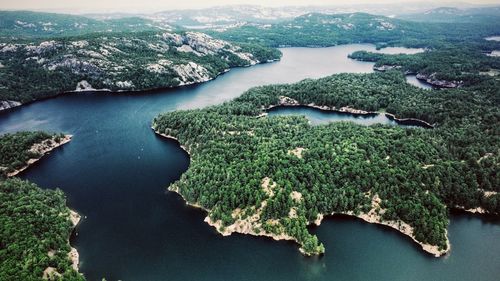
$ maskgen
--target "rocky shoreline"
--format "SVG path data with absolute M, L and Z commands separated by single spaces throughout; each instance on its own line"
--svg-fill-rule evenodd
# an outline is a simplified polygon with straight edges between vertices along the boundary
M 32 158 L 27 161 L 23 167 L 16 170 L 8 174 L 7 173 L 7 177 L 12 177 L 20 173 L 25 170 L 31 165 L 35 163 L 40 160 L 43 156 L 47 154 L 51 151 L 58 147 L 70 142 L 73 136 L 71 135 L 65 135 L 62 139 L 57 142 L 54 137 L 50 139 L 46 140 L 41 143 L 33 145 L 30 150 L 39 154 L 41 156 L 37 158 Z
M 406 223 L 402 221 L 382 221 L 382 214 L 386 211 L 383 209 L 381 209 L 380 204 L 382 201 L 376 193 L 372 198 L 372 207 L 370 211 L 366 213 L 355 214 L 355 213 L 351 211 L 344 213 L 333 213 L 330 215 L 344 215 L 356 217 L 366 222 L 374 224 L 378 224 L 390 227 L 411 238 L 415 243 L 419 244 L 424 251 L 436 257 L 442 256 L 446 254 L 451 250 L 451 246 L 449 241 L 447 232 L 445 233 L 446 239 L 446 249 L 440 250 L 438 246 L 425 243 L 419 241 L 414 237 L 413 232 L 413 227 Z M 318 226 L 320 225 L 325 216 L 323 214 L 319 214 L 317 218 L 313 223 Z M 371 196 L 370 192 L 367 196 Z
M 417 79 L 425 82 L 428 84 L 437 88 L 457 88 L 463 86 L 463 81 L 452 81 L 442 80 L 436 79 L 436 73 L 429 74 L 429 75 L 421 73 L 417 73 L 406 71 L 404 75 L 409 75 L 414 74 Z M 373 66 L 373 70 L 380 72 L 384 72 L 395 69 L 400 70 L 403 68 L 399 65 L 390 65 L 384 64 L 379 66 Z
M 173 185 L 168 188 L 169 191 L 174 192 L 179 195 L 183 199 L 187 206 L 193 207 L 207 212 L 207 215 L 204 220 L 207 224 L 215 228 L 216 231 L 223 236 L 229 236 L 235 233 L 264 237 L 269 237 L 276 241 L 284 240 L 285 241 L 292 241 L 300 245 L 297 239 L 291 236 L 284 234 L 276 234 L 265 232 L 263 229 L 259 232 L 254 231 L 255 227 L 249 220 L 241 221 L 240 219 L 231 225 L 224 227 L 222 225 L 222 221 L 213 221 L 208 215 L 209 210 L 206 209 L 198 204 L 191 203 L 181 194 L 176 186 Z M 299 248 L 299 251 L 306 256 L 311 256 L 305 252 L 302 248 Z M 259 216 L 258 212 L 249 218 L 251 219 L 255 219 L 255 216 Z M 262 204 L 261 208 L 265 207 L 266 202 L 264 201 Z
M 355 217 L 372 224 L 377 224 L 387 226 L 392 228 L 396 230 L 402 234 L 407 236 L 411 238 L 414 242 L 421 246 L 422 250 L 436 257 L 440 257 L 449 253 L 451 249 L 451 245 L 449 241 L 448 236 L 446 241 L 447 245 L 447 249 L 441 250 L 436 246 L 424 243 L 416 240 L 412 233 L 413 232 L 413 228 L 405 222 L 399 221 L 381 221 L 380 218 L 375 215 L 370 211 L 370 212 L 357 215 L 352 212 L 342 213 L 333 213 L 330 215 L 345 215 Z M 313 223 L 319 226 L 322 220 L 325 217 L 322 215 Z M 447 236 L 447 231 L 445 235 Z
M 204 220 L 208 224 L 216 229 L 217 232 L 224 236 L 228 236 L 234 233 L 246 234 L 248 235 L 268 237 L 278 241 L 280 240 L 293 241 L 298 244 L 300 244 L 297 239 L 284 233 L 278 234 L 268 233 L 261 229 L 259 220 L 260 216 L 260 211 L 265 207 L 267 202 L 263 201 L 260 207 L 256 209 L 253 215 L 242 219 L 238 217 L 239 213 L 236 209 L 231 216 L 236 219 L 234 223 L 224 227 L 221 221 L 214 221 L 207 215 Z M 381 200 L 375 195 L 372 199 L 372 209 L 367 213 L 356 214 L 352 212 L 342 213 L 332 213 L 331 215 L 339 214 L 357 217 L 369 223 L 384 225 L 390 227 L 411 238 L 416 243 L 426 252 L 436 257 L 442 256 L 446 254 L 452 249 L 446 231 L 446 249 L 441 249 L 437 246 L 424 243 L 417 240 L 413 234 L 413 227 L 402 221 L 383 221 L 381 216 L 380 205 Z M 180 195 L 187 205 L 193 207 L 201 209 L 208 213 L 209 211 L 200 205 L 195 203 L 190 203 L 180 192 L 177 186 L 174 184 L 167 189 Z M 160 133 L 152 127 L 156 134 L 169 139 L 176 140 L 184 151 L 191 155 L 188 149 L 179 142 L 177 138 L 170 135 Z M 317 219 L 309 224 L 319 226 L 326 215 L 319 214 Z M 311 256 L 300 247 L 300 252 L 305 255 Z M 254 230 L 259 228 L 259 231 Z M 322 110 L 324 107 L 320 107 Z
M 71 260 L 73 269 L 78 272 L 79 270 L 79 254 L 76 248 L 72 247 L 71 246 L 71 250 L 68 254 L 69 259 Z M 81 221 L 81 217 L 76 211 L 70 210 L 70 222 L 71 220 L 73 226 L 73 230 L 75 230 L 77 226 L 80 222 Z M 68 242 L 69 244 L 69 239 Z
M 405 75 L 415 74 L 417 79 L 425 82 L 435 87 L 440 88 L 457 88 L 462 86 L 463 82 L 464 81 L 454 81 L 440 80 L 435 78 L 436 74 L 436 73 L 429 74 L 429 75 L 421 73 L 415 73 L 407 71 L 406 70 Z M 395 65 L 382 65 L 378 66 L 375 66 L 372 68 L 376 71 L 380 72 L 384 72 L 392 70 L 401 70 L 403 66 Z
M 279 234 L 268 233 L 259 228 L 260 224 L 259 219 L 260 215 L 259 210 L 265 207 L 266 201 L 264 201 L 260 207 L 256 209 L 254 215 L 244 219 L 240 219 L 237 214 L 233 213 L 234 223 L 224 227 L 221 221 L 214 221 L 207 215 L 204 220 L 208 224 L 216 229 L 222 236 L 228 236 L 234 233 L 249 234 L 248 235 L 269 237 L 275 240 L 280 240 L 293 241 L 298 244 L 300 244 L 297 239 L 288 235 L 283 233 Z M 333 213 L 330 215 L 341 214 L 356 217 L 370 223 L 384 225 L 392 228 L 409 237 L 416 243 L 420 245 L 423 250 L 436 257 L 442 256 L 449 252 L 451 248 L 449 240 L 446 241 L 447 247 L 441 250 L 436 246 L 417 241 L 413 235 L 413 227 L 402 221 L 383 221 L 380 214 L 374 210 L 381 210 L 378 206 L 380 202 L 379 196 L 373 196 L 373 209 L 367 213 L 362 213 L 357 215 L 352 212 L 342 213 Z M 285 96 L 280 96 L 278 104 L 261 108 L 264 112 L 256 117 L 259 117 L 267 115 L 266 111 L 279 106 L 303 106 L 326 111 L 333 111 L 361 115 L 365 115 L 382 114 L 379 112 L 373 112 L 355 109 L 348 107 L 339 108 L 326 106 L 319 106 L 312 103 L 304 105 L 293 99 Z M 198 204 L 188 202 L 179 191 L 177 186 L 173 185 L 168 189 L 180 195 L 188 206 L 202 209 L 207 212 L 210 212 Z M 163 133 L 158 132 L 155 128 L 153 123 L 152 129 L 155 133 L 163 137 L 177 141 L 183 150 L 191 156 L 189 149 L 181 144 L 176 137 Z M 410 121 L 421 122 L 430 127 L 435 127 L 433 125 L 421 120 L 409 118 L 403 119 L 396 118 L 393 114 L 385 113 L 388 116 L 400 122 Z M 314 224 L 319 226 L 324 217 L 324 214 L 319 214 L 317 220 L 308 224 Z M 300 248 L 300 252 L 305 255 L 310 255 Z
M 71 262 L 73 270 L 77 272 L 79 271 L 79 254 L 76 248 L 71 247 L 70 243 L 69 236 L 67 241 L 70 246 L 70 251 L 67 254 L 68 258 Z M 49 266 L 43 271 L 43 275 L 42 280 L 58 280 L 62 275 L 55 267 Z M 73 232 L 81 220 L 81 216 L 75 211 L 69 209 L 69 214 L 68 218 L 72 225 Z M 47 253 L 49 258 L 53 258 L 57 251 L 51 250 Z
M 162 137 L 173 140 L 177 141 L 182 149 L 190 156 L 191 156 L 190 150 L 185 146 L 180 143 L 180 142 L 176 137 L 162 133 L 158 132 L 153 126 L 152 129 L 155 133 L 156 134 Z
M 352 216 L 361 219 L 366 222 L 390 227 L 407 236 L 420 246 L 422 250 L 436 257 L 440 257 L 449 253 L 451 249 L 451 245 L 446 231 L 446 239 L 447 248 L 440 250 L 438 246 L 428 244 L 418 241 L 413 235 L 413 228 L 405 222 L 399 221 L 382 221 L 380 216 L 375 213 L 375 209 L 373 209 L 367 213 L 362 213 L 357 215 L 352 212 L 342 213 L 333 213 L 330 215 L 343 215 Z M 258 219 L 259 214 L 258 212 L 246 220 L 238 220 L 229 226 L 223 227 L 222 221 L 214 221 L 207 215 L 203 221 L 216 229 L 217 232 L 223 236 L 229 236 L 235 233 L 271 238 L 277 241 L 292 241 L 300 245 L 297 239 L 284 233 L 278 234 L 269 233 L 262 230 L 256 233 L 255 229 L 258 225 L 251 223 Z M 179 191 L 177 187 L 171 186 L 169 190 L 180 195 L 187 205 L 193 207 L 201 209 L 208 213 L 209 211 L 198 204 L 189 203 L 183 195 Z M 322 214 L 319 214 L 317 219 L 313 222 L 310 222 L 309 225 L 313 225 L 320 226 L 322 221 L 326 217 Z M 300 248 L 299 251 L 306 256 L 312 256 Z M 265 207 L 265 202 L 264 200 L 261 207 Z
M 424 81 L 429 84 L 436 87 L 441 88 L 456 88 L 462 86 L 463 82 L 461 81 L 452 81 L 440 80 L 435 78 L 436 73 L 435 73 L 428 75 L 420 73 L 419 72 L 416 76 L 417 79 Z
M 9 109 L 22 105 L 21 103 L 16 101 L 11 101 L 7 100 L 5 101 L 0 101 L 0 111 L 6 110 Z

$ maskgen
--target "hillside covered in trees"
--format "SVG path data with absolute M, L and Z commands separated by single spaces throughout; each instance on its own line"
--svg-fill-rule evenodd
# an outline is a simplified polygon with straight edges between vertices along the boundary
M 177 33 L 163 32 L 146 32 L 144 33 L 123 33 L 84 35 L 80 37 L 67 37 L 50 40 L 24 40 L 0 44 L 0 101 L 14 101 L 24 103 L 70 91 L 81 90 L 106 89 L 112 91 L 134 91 L 185 85 L 207 81 L 228 70 L 233 67 L 247 66 L 280 58 L 281 53 L 277 50 L 250 44 L 238 45 L 212 38 L 202 33 L 194 32 Z
M 72 266 L 72 262 L 68 256 L 71 249 L 68 240 L 74 226 L 70 219 L 70 211 L 66 206 L 64 193 L 59 190 L 43 190 L 34 184 L 14 178 L 0 181 L 0 280 L 40 280 L 44 277 L 53 280 L 84 280 L 83 276 L 78 273 Z
M 5 177 L 17 170 L 23 169 L 29 165 L 29 160 L 41 158 L 45 153 L 60 145 L 65 141 L 67 141 L 66 136 L 62 134 L 51 134 L 39 131 L 40 132 L 18 132 L 14 134 L 7 134 L 0 136 L 0 178 Z
M 0 11 L 0 39 L 3 41 L 26 38 L 58 37 L 77 36 L 92 33 L 135 32 L 152 31 L 172 30 L 171 26 L 159 22 L 155 22 L 143 18 L 133 17 L 99 20 L 77 15 L 24 11 Z
M 75 265 L 69 254 L 72 250 L 69 244 L 69 238 L 73 228 L 79 219 L 79 215 L 69 210 L 66 206 L 66 198 L 61 190 L 43 190 L 33 183 L 15 178 L 6 178 L 9 171 L 25 166 L 27 160 L 42 157 L 31 149 L 35 146 L 64 139 L 64 135 L 55 135 L 42 132 L 20 132 L 0 136 L 0 165 L 3 169 L 0 178 L 0 280 L 42 280 L 42 278 L 53 280 L 85 280 L 77 271 L 77 260 Z
M 499 215 L 500 209 L 498 166 L 499 160 L 499 82 L 492 78 L 470 88 L 443 90 L 421 90 L 406 83 L 401 72 L 390 71 L 385 73 L 363 74 L 340 74 L 316 80 L 308 79 L 296 84 L 263 86 L 252 89 L 233 101 L 199 110 L 179 111 L 160 115 L 154 120 L 153 127 L 157 133 L 176 138 L 189 151 L 192 160 L 190 168 L 170 189 L 180 193 L 189 203 L 201 206 L 208 211 L 207 221 L 224 233 L 239 232 L 295 240 L 308 255 L 325 252 L 321 242 L 308 232 L 307 226 L 328 214 L 347 214 L 359 216 L 369 221 L 387 224 L 412 237 L 430 252 L 439 255 L 449 250 L 447 235 L 449 209 L 456 208 Z M 303 117 L 259 117 L 270 106 L 279 104 L 284 99 L 297 104 L 336 107 L 347 107 L 369 111 L 380 111 L 393 114 L 400 118 L 417 118 L 435 125 L 434 129 L 407 129 L 382 125 L 364 126 L 343 122 L 312 127 Z
M 452 42 L 477 41 L 485 37 L 497 34 L 500 27 L 500 21 L 488 21 L 472 23 L 443 22 L 439 23 L 420 22 L 410 21 L 363 13 L 330 14 L 309 13 L 288 21 L 267 24 L 259 23 L 248 23 L 239 27 L 210 32 L 213 36 L 229 41 L 257 43 L 275 47 L 285 46 L 302 47 L 310 46 L 315 47 L 322 47 L 354 43 L 373 43 L 380 47 L 398 45 L 410 47 L 424 47 L 433 48 L 438 47 L 443 41 Z

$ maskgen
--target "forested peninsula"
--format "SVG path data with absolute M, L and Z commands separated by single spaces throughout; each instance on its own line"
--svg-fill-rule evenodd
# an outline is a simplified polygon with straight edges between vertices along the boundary
M 191 155 L 191 166 L 181 179 L 168 188 L 177 192 L 190 204 L 202 207 L 208 212 L 206 221 L 225 234 L 237 232 L 297 241 L 304 254 L 311 255 L 324 253 L 324 246 L 308 230 L 307 226 L 314 223 L 319 224 L 325 215 L 344 214 L 356 216 L 368 221 L 388 225 L 411 237 L 428 252 L 436 256 L 442 255 L 450 250 L 447 232 L 450 210 L 456 208 L 496 215 L 500 214 L 500 203 L 498 170 L 499 110 L 499 82 L 493 78 L 483 81 L 474 87 L 445 90 L 423 90 L 407 84 L 401 72 L 391 71 L 384 73 L 362 74 L 340 74 L 316 80 L 308 79 L 295 84 L 266 86 L 253 88 L 231 102 L 198 110 L 178 111 L 160 115 L 153 121 L 153 128 L 157 133 L 176 138 Z M 401 118 L 416 118 L 435 125 L 433 129 L 415 128 L 408 129 L 382 125 L 364 126 L 343 122 L 312 127 L 304 117 L 265 117 L 265 110 L 271 106 L 278 105 L 284 100 L 304 105 L 386 112 Z
M 69 238 L 73 229 L 80 222 L 80 215 L 68 208 L 64 194 L 61 190 L 53 190 L 43 189 L 32 183 L 15 178 L 6 178 L 16 174 L 40 158 L 46 153 L 70 140 L 70 136 L 40 132 L 21 132 L 13 134 L 7 134 L 0 137 L 0 164 L 2 171 L 0 178 L 0 261 L 0 280 L 40 280 L 44 279 L 55 280 L 84 280 L 83 276 L 78 273 L 78 252 L 69 245 Z

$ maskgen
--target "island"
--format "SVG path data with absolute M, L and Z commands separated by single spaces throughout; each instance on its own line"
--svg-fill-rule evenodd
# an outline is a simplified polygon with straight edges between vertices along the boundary
M 354 216 L 369 222 L 389 226 L 408 236 L 433 256 L 442 256 L 452 249 L 447 236 L 450 209 L 476 210 L 496 216 L 500 213 L 500 198 L 497 181 L 498 164 L 496 127 L 500 113 L 497 105 L 499 82 L 493 78 L 475 87 L 445 90 L 423 90 L 406 83 L 402 72 L 395 70 L 382 73 L 364 74 L 340 74 L 316 80 L 309 79 L 293 84 L 263 86 L 254 88 L 232 101 L 198 110 L 177 111 L 160 115 L 154 119 L 152 127 L 155 132 L 178 141 L 191 157 L 190 168 L 168 189 L 180 194 L 188 204 L 204 209 L 207 213 L 206 221 L 224 235 L 239 233 L 270 237 L 274 239 L 295 241 L 305 255 L 324 254 L 325 248 L 317 237 L 309 232 L 308 226 L 321 223 L 325 216 L 340 214 Z M 275 105 L 304 105 L 355 113 L 384 112 L 400 119 L 408 118 L 422 120 L 432 127 L 408 128 L 380 125 L 364 126 L 346 122 L 331 123 L 327 125 L 311 126 L 305 117 L 294 116 L 266 117 L 265 111 Z

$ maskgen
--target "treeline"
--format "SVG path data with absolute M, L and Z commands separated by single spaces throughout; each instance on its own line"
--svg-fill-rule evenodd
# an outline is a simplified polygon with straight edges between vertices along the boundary
M 413 234 L 418 241 L 445 248 L 449 208 L 482 208 L 493 214 L 500 214 L 500 205 L 498 169 L 500 132 L 497 125 L 500 121 L 498 81 L 490 79 L 473 88 L 435 91 L 426 91 L 407 84 L 400 72 L 368 74 L 340 74 L 316 80 L 308 80 L 288 85 L 275 85 L 253 88 L 234 101 L 200 110 L 181 111 L 160 115 L 154 121 L 154 128 L 159 132 L 174 136 L 191 151 L 192 161 L 189 169 L 174 186 L 189 202 L 199 204 L 209 211 L 209 216 L 227 226 L 236 220 L 232 212 L 238 208 L 248 216 L 259 212 L 260 220 L 253 225 L 256 231 L 263 229 L 272 233 L 285 233 L 296 238 L 306 252 L 314 254 L 324 250 L 318 239 L 307 231 L 306 225 L 315 220 L 319 214 L 369 212 L 375 193 L 382 200 L 377 210 L 384 220 L 404 221 L 413 227 Z M 340 107 L 344 106 L 371 111 L 386 111 L 402 118 L 417 118 L 435 124 L 435 129 L 408 129 L 378 125 L 368 127 L 343 122 L 320 126 L 310 126 L 304 117 L 281 117 L 255 118 L 267 106 L 278 104 L 279 96 L 287 96 L 301 103 Z M 261 187 L 265 177 L 276 183 L 272 196 Z M 301 159 L 289 152 L 297 148 L 304 148 Z M 300 199 L 293 198 L 297 191 L 301 195 Z

